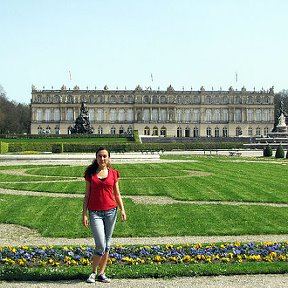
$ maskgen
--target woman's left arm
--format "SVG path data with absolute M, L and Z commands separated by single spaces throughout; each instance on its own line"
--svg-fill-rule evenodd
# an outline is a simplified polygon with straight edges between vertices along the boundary
M 120 192 L 118 180 L 116 183 L 115 181 L 114 188 L 114 194 L 116 202 L 121 211 L 121 219 L 123 222 L 126 221 L 126 215 L 122 199 Z

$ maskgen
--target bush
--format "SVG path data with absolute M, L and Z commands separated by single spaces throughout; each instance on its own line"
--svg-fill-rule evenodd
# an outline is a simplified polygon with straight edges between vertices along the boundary
M 8 153 L 9 148 L 9 144 L 5 142 L 0 142 L 0 154 L 3 154 Z
M 284 158 L 284 150 L 282 145 L 280 144 L 277 148 L 275 155 L 275 158 Z
M 272 150 L 271 146 L 269 144 L 264 148 L 263 152 L 263 156 L 265 157 L 269 157 L 272 156 L 273 153 Z
M 64 151 L 63 147 L 63 143 L 58 143 L 60 144 L 52 144 L 52 153 L 63 153 L 63 149 Z

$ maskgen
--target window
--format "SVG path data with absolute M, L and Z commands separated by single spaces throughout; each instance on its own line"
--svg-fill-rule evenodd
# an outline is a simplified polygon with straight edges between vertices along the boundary
M 149 122 L 150 118 L 150 110 L 148 109 L 144 109 L 143 112 L 143 119 L 145 122 Z
M 220 112 L 218 109 L 214 111 L 214 121 L 215 123 L 219 123 L 220 121 Z
M 269 120 L 269 110 L 268 109 L 264 109 L 263 112 L 263 121 L 268 122 Z
M 198 109 L 195 110 L 194 108 L 193 113 L 193 122 L 194 122 L 198 123 L 200 120 L 200 114 Z
M 144 129 L 144 135 L 150 135 L 150 128 L 146 126 Z
M 162 95 L 160 100 L 162 104 L 165 104 L 166 102 L 166 98 L 163 94 L 163 97 Z
M 190 129 L 191 128 L 187 127 L 185 129 L 185 137 L 190 137 Z
M 152 112 L 152 121 L 157 122 L 158 120 L 158 109 L 153 109 Z
M 191 121 L 191 111 L 188 109 L 186 109 L 185 112 L 185 122 L 188 123 Z
M 110 112 L 110 121 L 115 122 L 116 120 L 116 110 L 115 109 L 111 109 Z
M 160 130 L 160 135 L 166 137 L 166 130 L 168 130 L 164 127 L 163 126 Z
M 241 110 L 240 109 L 236 109 L 235 112 L 235 122 L 239 123 L 239 122 L 243 121 L 242 120 Z
M 100 125 L 98 128 L 98 134 L 102 135 L 103 133 L 103 129 Z
M 265 127 L 264 130 L 264 136 L 267 136 L 269 132 L 269 128 L 267 127 Z
M 116 97 L 115 96 L 111 96 L 110 101 L 112 103 L 116 103 Z
M 212 136 L 211 129 L 210 127 L 207 127 L 206 131 L 206 135 L 207 137 L 211 137 Z
M 134 114 L 133 109 L 128 109 L 127 116 L 127 120 L 129 121 L 133 121 L 134 117 Z
M 222 121 L 224 122 L 228 122 L 229 120 L 229 118 L 228 109 L 223 109 L 222 112 Z
M 116 130 L 115 127 L 112 127 L 111 130 L 111 134 L 114 135 L 116 134 Z
M 158 129 L 159 128 L 155 127 L 153 129 L 153 134 L 152 135 L 154 136 L 158 136 Z
M 119 130 L 119 134 L 124 134 L 125 132 L 124 128 L 121 126 Z
M 36 121 L 42 121 L 42 109 L 37 109 L 36 116 Z
M 253 109 L 248 109 L 247 114 L 247 120 L 248 122 L 252 122 L 254 120 L 254 116 Z
M 45 112 L 45 121 L 51 121 L 51 110 L 50 109 L 46 109 Z
M 124 96 L 122 95 L 120 96 L 119 97 L 119 103 L 124 103 Z
M 206 104 L 212 104 L 212 100 L 211 96 L 206 96 L 205 101 Z
M 165 122 L 167 121 L 167 110 L 165 109 L 161 109 L 160 112 L 160 121 Z
M 74 120 L 73 113 L 73 109 L 72 108 L 68 108 L 67 110 L 66 119 L 68 121 L 73 121 Z
M 131 135 L 132 133 L 133 135 L 133 129 L 130 125 L 127 130 L 127 134 Z
M 54 109 L 54 121 L 60 121 L 60 111 L 57 107 L 57 109 Z
M 177 122 L 180 123 L 182 122 L 182 111 L 181 110 L 177 110 Z
M 252 127 L 249 127 L 248 130 L 248 136 L 251 137 L 253 136 L 253 131 Z
M 228 137 L 228 129 L 225 127 L 223 127 L 222 132 L 223 137 Z
M 261 129 L 262 128 L 258 127 L 256 129 L 256 136 L 259 137 L 261 136 Z
M 103 109 L 98 109 L 97 112 L 97 120 L 100 122 L 104 121 L 104 113 Z
M 149 96 L 145 95 L 143 99 L 143 103 L 146 104 L 150 103 L 149 102 Z
M 220 131 L 218 127 L 216 127 L 214 132 L 215 136 L 216 137 L 220 137 Z
M 94 121 L 95 119 L 95 113 L 94 109 L 90 109 L 89 112 L 89 120 Z
M 256 111 L 256 121 L 259 121 L 257 122 L 261 121 L 261 111 L 262 110 L 258 109 Z
M 119 113 L 118 118 L 120 122 L 124 122 L 125 120 L 125 110 L 123 109 L 119 109 Z
M 206 112 L 206 123 L 211 123 L 212 119 L 212 113 L 210 109 L 207 109 Z
M 194 127 L 193 132 L 193 137 L 199 137 L 200 136 L 199 133 L 199 129 L 196 127 Z
M 179 127 L 177 129 L 177 137 L 182 137 L 182 129 L 183 128 Z
M 238 136 L 242 135 L 242 131 L 241 127 L 237 127 L 236 130 L 236 136 Z

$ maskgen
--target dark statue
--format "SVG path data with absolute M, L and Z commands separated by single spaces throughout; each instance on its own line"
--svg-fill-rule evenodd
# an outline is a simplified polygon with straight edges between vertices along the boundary
M 93 129 L 90 124 L 88 110 L 84 102 L 81 102 L 80 114 L 76 119 L 74 128 L 70 129 L 70 133 L 73 134 L 91 134 L 93 133 Z

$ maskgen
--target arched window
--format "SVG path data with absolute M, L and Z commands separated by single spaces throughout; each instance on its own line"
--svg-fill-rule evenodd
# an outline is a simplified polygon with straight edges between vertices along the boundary
M 90 109 L 89 112 L 89 119 L 90 121 L 94 121 L 95 119 L 95 113 L 94 109 Z
M 211 96 L 206 96 L 205 101 L 206 104 L 212 104 L 212 100 Z
M 207 127 L 206 131 L 206 135 L 207 137 L 211 137 L 212 136 L 211 129 L 210 127 Z
M 262 110 L 258 109 L 256 111 L 256 121 L 259 121 L 257 122 L 261 121 L 261 111 Z
M 153 134 L 151 135 L 155 136 L 158 136 L 158 128 L 155 126 L 153 129 Z
M 251 137 L 253 136 L 253 129 L 254 128 L 250 127 L 248 129 L 248 136 Z
M 241 114 L 241 110 L 240 109 L 236 109 L 235 112 L 235 116 L 234 114 L 235 118 L 235 122 L 237 122 L 237 123 L 241 122 L 242 118 L 241 116 L 243 116 Z
M 214 121 L 215 123 L 219 123 L 220 121 L 220 112 L 217 108 L 214 112 Z
M 182 129 L 183 128 L 179 127 L 177 129 L 177 137 L 182 137 Z
M 130 122 L 134 120 L 134 113 L 133 109 L 128 109 L 127 114 L 127 120 Z
M 159 120 L 163 122 L 166 122 L 167 120 L 167 110 L 165 109 L 161 109 L 160 112 L 160 119 Z
M 157 122 L 158 122 L 158 109 L 153 109 L 152 112 L 152 121 Z
M 146 126 L 144 129 L 144 135 L 150 135 L 150 128 Z
M 54 108 L 54 121 L 60 121 L 60 109 L 56 108 L 55 110 Z
M 113 127 L 111 129 L 111 134 L 114 135 L 116 134 L 116 129 L 117 128 Z
M 124 134 L 125 132 L 124 128 L 121 126 L 119 130 L 119 134 Z
M 237 127 L 236 130 L 236 136 L 238 136 L 242 135 L 242 131 L 241 127 Z
M 160 99 L 161 103 L 161 104 L 165 104 L 166 102 L 166 98 L 163 94 Z
M 200 114 L 198 109 L 194 109 L 193 112 L 193 122 L 195 123 L 199 123 L 200 121 Z
M 182 122 L 182 112 L 179 108 L 177 111 L 177 122 L 180 123 Z
M 143 121 L 148 122 L 149 122 L 150 118 L 150 109 L 144 109 L 143 112 Z
M 111 109 L 110 112 L 110 121 L 115 122 L 116 120 L 116 109 Z
M 210 109 L 207 109 L 206 112 L 206 123 L 211 123 L 212 119 L 212 113 Z
M 50 109 L 46 109 L 45 112 L 45 121 L 51 121 L 51 110 Z
M 193 132 L 193 137 L 199 137 L 200 136 L 199 133 L 199 129 L 196 127 L 194 127 Z
M 261 136 L 261 129 L 262 128 L 258 127 L 256 129 L 256 136 L 259 137 Z
M 127 134 L 131 135 L 132 133 L 133 135 L 133 129 L 130 125 L 127 130 Z
M 115 96 L 111 96 L 110 101 L 112 103 L 116 103 L 116 97 Z
M 222 121 L 225 123 L 229 122 L 229 116 L 228 109 L 223 109 L 222 112 Z
M 104 113 L 103 109 L 97 109 L 97 116 L 96 120 L 100 122 L 104 121 Z
M 253 109 L 248 109 L 247 114 L 247 121 L 250 122 L 254 121 L 254 114 Z
M 185 112 L 185 121 L 186 123 L 190 123 L 191 119 L 191 113 L 190 109 L 186 109 Z
M 120 122 L 124 122 L 125 120 L 125 110 L 123 109 L 119 109 L 119 111 L 118 118 Z
M 66 120 L 69 121 L 73 121 L 74 119 L 73 114 L 73 110 L 74 109 L 70 108 L 68 110 L 67 108 Z
M 160 130 L 160 135 L 166 137 L 166 131 L 167 131 L 166 127 L 162 127 Z
M 145 95 L 143 99 L 143 103 L 146 104 L 150 103 L 149 102 L 149 96 Z

